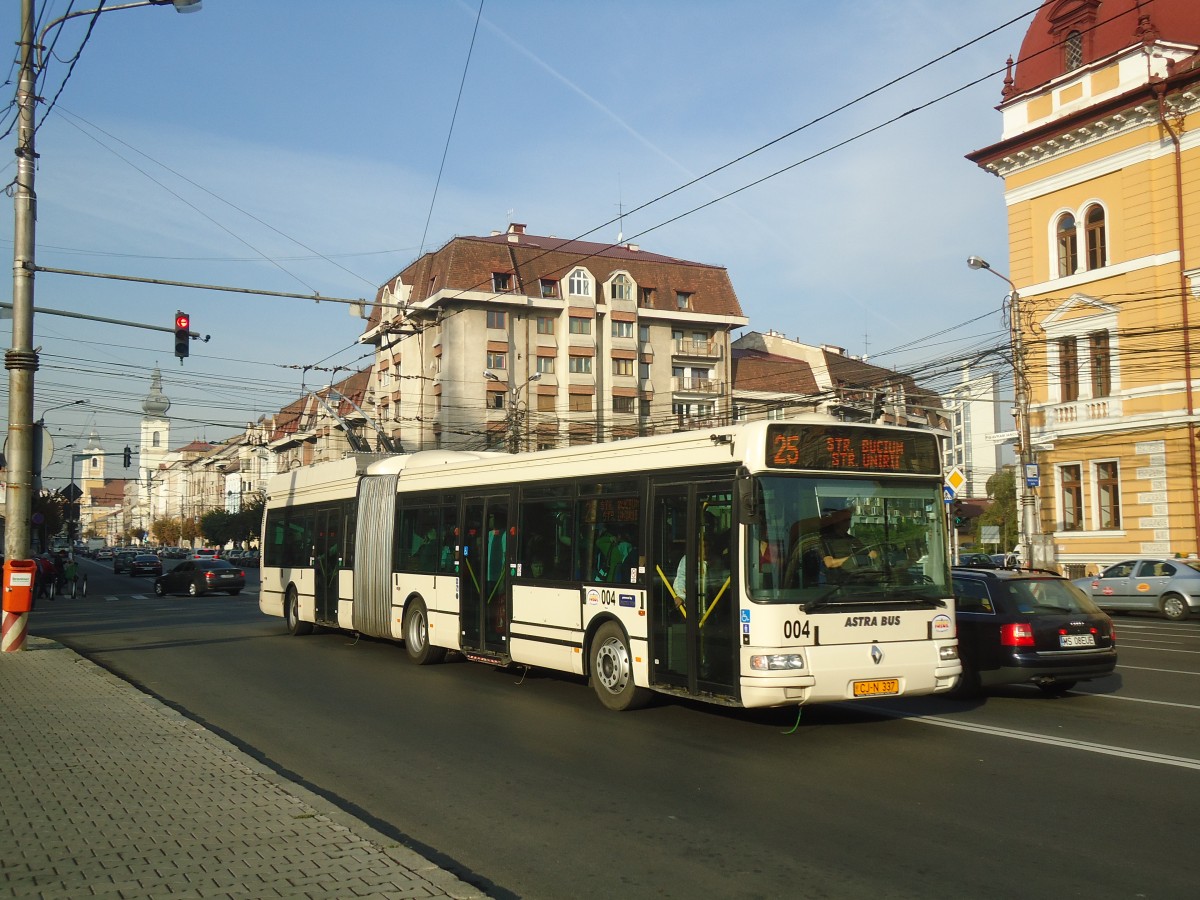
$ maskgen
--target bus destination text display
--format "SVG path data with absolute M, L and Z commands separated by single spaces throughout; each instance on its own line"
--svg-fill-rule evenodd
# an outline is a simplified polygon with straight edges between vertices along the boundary
M 942 470 L 934 435 L 914 431 L 910 434 L 883 429 L 777 423 L 768 426 L 766 462 L 769 468 L 806 470 L 938 474 Z

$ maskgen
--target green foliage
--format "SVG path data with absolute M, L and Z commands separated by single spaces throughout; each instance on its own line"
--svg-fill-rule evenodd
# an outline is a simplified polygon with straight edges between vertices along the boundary
M 986 484 L 987 494 L 993 501 L 990 507 L 980 516 L 979 523 L 1000 526 L 1001 548 L 1006 551 L 1015 545 L 1018 533 L 1018 513 L 1016 499 L 1016 467 L 1006 466 L 989 478 Z

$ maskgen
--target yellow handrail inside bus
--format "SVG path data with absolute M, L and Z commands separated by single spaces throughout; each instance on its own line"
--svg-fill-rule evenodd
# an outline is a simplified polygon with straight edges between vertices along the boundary
M 673 585 L 662 570 L 661 567 L 656 565 L 656 569 L 668 592 L 675 602 L 676 608 L 680 611 L 685 620 L 687 615 L 683 600 L 677 595 L 673 589 Z
M 706 621 L 709 616 L 716 607 L 718 603 L 730 585 L 730 577 L 727 577 L 724 582 L 721 588 L 704 614 L 699 624 L 699 628 L 703 628 Z
M 477 593 L 482 594 L 480 586 L 469 560 L 469 557 L 464 557 L 463 561 L 474 585 Z

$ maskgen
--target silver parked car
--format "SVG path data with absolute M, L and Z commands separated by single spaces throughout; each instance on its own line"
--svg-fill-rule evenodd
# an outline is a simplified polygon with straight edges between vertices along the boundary
M 1157 612 L 1171 620 L 1182 620 L 1193 614 L 1200 614 L 1200 560 L 1188 559 L 1134 559 L 1109 566 L 1097 576 L 1073 580 L 1074 584 L 1087 592 L 1102 609 L 1117 611 L 1144 611 Z

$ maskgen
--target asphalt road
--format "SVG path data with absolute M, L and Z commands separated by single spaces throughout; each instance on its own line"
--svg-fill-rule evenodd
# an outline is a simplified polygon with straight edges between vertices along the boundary
M 667 701 L 628 715 L 606 712 L 581 680 L 565 676 L 505 671 L 463 662 L 420 668 L 408 664 L 401 646 L 330 631 L 296 639 L 257 611 L 257 572 L 242 597 L 154 598 L 148 579 L 113 576 L 87 561 L 89 599 L 44 604 L 30 616 L 30 632 L 60 640 L 239 743 L 245 749 L 498 897 L 987 897 L 1190 898 L 1196 893 L 1193 835 L 1200 790 L 1200 622 L 1173 623 L 1147 617 L 1118 617 L 1118 674 L 1053 700 L 1032 688 L 1007 688 L 970 703 L 938 699 L 843 704 L 796 710 L 749 712 Z

